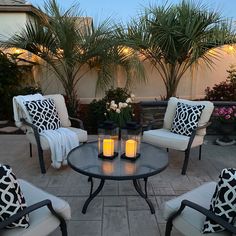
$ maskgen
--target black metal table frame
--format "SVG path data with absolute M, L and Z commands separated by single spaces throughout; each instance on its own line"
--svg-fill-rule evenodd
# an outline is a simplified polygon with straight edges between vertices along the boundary
M 147 190 L 147 185 L 148 177 L 145 177 L 143 178 L 144 182 L 144 190 L 143 192 L 142 187 L 140 181 L 142 178 L 132 179 L 135 189 L 139 195 L 143 198 L 144 198 L 148 205 L 152 214 L 155 214 L 155 210 L 153 205 L 151 201 L 148 197 Z M 83 207 L 82 209 L 82 213 L 85 214 L 87 210 L 88 206 L 93 199 L 99 194 L 103 187 L 105 183 L 105 179 L 107 178 L 98 178 L 100 179 L 100 183 L 96 190 L 93 191 L 93 177 L 90 176 L 87 181 L 91 183 L 90 192 L 89 196 L 85 202 Z M 123 179 L 114 179 L 118 181 L 121 180 Z

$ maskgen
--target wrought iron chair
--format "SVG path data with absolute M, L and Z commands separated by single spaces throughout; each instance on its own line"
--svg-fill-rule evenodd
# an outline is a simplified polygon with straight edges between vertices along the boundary
M 67 236 L 67 229 L 66 220 L 69 220 L 71 217 L 71 211 L 70 207 L 68 203 L 62 199 L 52 195 L 38 188 L 24 180 L 18 179 L 20 186 L 26 201 L 28 207 L 21 211 L 8 218 L 7 220 L 0 222 L 0 236 L 17 236 L 22 235 L 26 236 L 39 235 L 47 235 L 54 231 L 59 226 L 61 230 L 62 236 Z M 19 219 L 26 214 L 29 214 L 29 222 L 30 226 L 26 229 L 18 227 L 13 229 L 6 229 L 5 227 L 9 225 L 13 222 Z
M 187 169 L 189 158 L 191 148 L 199 146 L 199 161 L 201 158 L 201 149 L 204 139 L 206 132 L 206 127 L 210 125 L 209 120 L 213 111 L 214 107 L 212 102 L 206 101 L 191 101 L 183 99 L 178 99 L 174 97 L 169 99 L 167 109 L 165 114 L 163 128 L 145 131 L 143 133 L 143 141 L 150 143 L 157 146 L 162 147 L 169 149 L 173 149 L 185 152 L 185 157 L 182 169 L 182 174 L 185 175 Z M 199 121 L 198 126 L 192 133 L 190 137 L 170 132 L 174 117 L 178 101 L 190 105 L 206 105 L 202 112 Z
M 44 161 L 43 150 L 49 150 L 50 148 L 48 141 L 38 133 L 38 128 L 34 125 L 28 120 L 26 115 L 27 111 L 23 104 L 19 104 L 17 96 L 13 98 L 14 117 L 16 126 L 24 130 L 28 139 L 30 143 L 30 157 L 32 157 L 32 144 L 37 146 L 39 162 L 40 164 L 41 173 L 46 173 L 46 170 Z M 84 130 L 83 122 L 80 119 L 69 117 L 64 98 L 61 94 L 55 94 L 51 95 L 47 95 L 43 98 L 50 98 L 54 100 L 56 107 L 62 126 L 71 130 L 77 134 L 79 142 L 82 143 L 87 141 L 87 131 Z M 71 122 L 76 123 L 79 128 L 71 127 Z M 35 97 L 36 98 L 38 94 L 36 94 Z M 30 95 L 33 96 L 35 95 Z
M 184 235 L 189 236 L 202 236 L 206 235 L 215 236 L 228 236 L 236 233 L 236 229 L 235 225 L 230 224 L 220 217 L 216 215 L 212 212 L 208 210 L 210 206 L 211 199 L 215 190 L 217 182 L 211 182 L 203 184 L 203 185 L 172 200 L 165 202 L 164 207 L 164 217 L 167 221 L 166 227 L 165 236 L 170 236 L 173 226 L 180 232 Z M 224 227 L 226 230 L 215 233 L 205 234 L 202 233 L 202 230 L 206 216 L 217 223 Z

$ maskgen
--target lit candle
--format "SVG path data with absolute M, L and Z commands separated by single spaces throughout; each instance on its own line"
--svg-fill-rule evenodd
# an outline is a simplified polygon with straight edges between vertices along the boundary
M 113 156 L 114 154 L 114 140 L 112 139 L 104 139 L 103 142 L 103 155 L 106 156 Z
M 134 158 L 136 156 L 137 148 L 137 142 L 134 140 L 130 140 L 132 139 L 126 141 L 125 153 L 126 157 Z

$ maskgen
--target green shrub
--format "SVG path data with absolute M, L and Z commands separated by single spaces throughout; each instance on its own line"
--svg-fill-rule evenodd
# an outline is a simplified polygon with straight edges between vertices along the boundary
M 236 99 L 236 73 L 235 66 L 231 66 L 229 70 L 226 71 L 230 74 L 227 77 L 226 81 L 223 81 L 218 84 L 215 84 L 212 88 L 208 87 L 206 88 L 205 93 L 206 94 L 205 99 L 212 101 L 235 101 Z

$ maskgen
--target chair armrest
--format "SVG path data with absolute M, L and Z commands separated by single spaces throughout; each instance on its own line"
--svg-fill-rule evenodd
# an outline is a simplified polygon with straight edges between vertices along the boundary
M 34 130 L 32 131 L 34 131 L 38 132 L 38 128 L 33 124 L 27 121 L 23 118 L 20 119 L 20 120 L 24 125 L 28 126 Z
M 84 129 L 83 121 L 77 118 L 71 117 L 68 118 L 72 121 L 74 121 L 78 123 L 80 128 L 83 129 Z
M 64 218 L 57 213 L 55 211 L 52 206 L 51 200 L 47 199 L 32 205 L 28 207 L 27 207 L 21 211 L 11 216 L 7 219 L 1 222 L 0 223 L 0 229 L 2 229 L 9 225 L 18 220 L 27 214 L 29 214 L 29 213 L 45 206 L 47 206 L 51 213 L 56 217 L 57 217 L 60 222 L 65 220 L 64 219 Z
M 227 222 L 226 221 L 209 210 L 195 203 L 188 200 L 183 200 L 181 203 L 181 205 L 177 212 L 173 213 L 169 218 L 168 221 L 172 221 L 171 222 L 179 215 L 180 215 L 186 206 L 191 208 L 201 213 L 222 226 L 227 230 L 233 233 L 236 233 L 236 227 L 235 227 L 231 224 Z
M 195 129 L 198 130 L 206 128 L 211 125 L 212 122 L 207 122 L 207 123 L 201 126 L 199 126 Z

